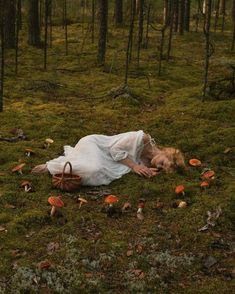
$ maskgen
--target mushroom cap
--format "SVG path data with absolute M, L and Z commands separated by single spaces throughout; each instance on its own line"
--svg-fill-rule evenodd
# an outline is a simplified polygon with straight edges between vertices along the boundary
M 176 185 L 175 192 L 176 194 L 180 194 L 180 193 L 184 192 L 185 189 L 183 185 L 178 185 L 177 187 Z
M 55 143 L 53 142 L 55 141 L 50 138 L 48 138 L 44 140 L 46 141 L 45 142 L 49 144 Z
M 80 198 L 79 196 L 78 201 L 83 203 L 87 203 L 89 202 L 85 199 L 81 197 Z
M 201 188 L 208 187 L 209 187 L 209 183 L 206 181 L 202 181 L 204 182 L 201 182 L 200 186 Z
M 23 182 L 22 180 L 21 187 L 23 187 L 27 185 L 31 185 L 31 182 L 27 181 L 29 180 L 24 180 Z
M 119 201 L 118 197 L 114 195 L 108 195 L 105 199 L 105 203 L 111 204 L 115 203 Z
M 201 161 L 197 159 L 190 159 L 189 162 L 190 165 L 193 166 L 201 166 Z
M 31 148 L 27 148 L 26 147 L 25 152 L 29 152 L 33 154 L 35 153 Z
M 138 204 L 138 208 L 144 208 L 145 204 L 144 202 L 139 202 Z
M 211 178 L 215 176 L 215 172 L 212 170 L 209 170 L 205 171 L 202 175 L 202 177 L 207 179 Z
M 12 169 L 12 172 L 16 172 L 21 170 L 25 165 L 25 163 L 22 163 L 18 165 Z
M 187 205 L 188 204 L 184 201 L 181 201 L 178 205 L 179 208 L 185 208 Z
M 64 202 L 61 200 L 61 196 L 50 196 L 48 199 L 49 204 L 56 207 L 60 207 L 59 208 L 64 206 Z

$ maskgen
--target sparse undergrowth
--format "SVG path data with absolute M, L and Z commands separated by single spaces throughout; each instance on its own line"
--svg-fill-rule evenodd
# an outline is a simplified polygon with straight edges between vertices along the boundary
M 234 157 L 235 147 L 235 100 L 200 102 L 203 45 L 198 45 L 202 39 L 200 33 L 173 38 L 175 47 L 172 58 L 168 64 L 164 63 L 163 77 L 157 77 L 156 39 L 151 35 L 150 50 L 142 50 L 140 66 L 137 71 L 135 61 L 131 67 L 129 86 L 135 95 L 114 98 L 106 95 L 123 84 L 124 42 L 116 42 L 122 38 L 123 30 L 118 30 L 110 34 L 110 43 L 115 42 L 118 47 L 114 49 L 109 44 L 106 67 L 97 69 L 95 62 L 96 55 L 95 46 L 87 44 L 83 53 L 79 52 L 80 44 L 72 41 L 76 39 L 77 25 L 71 25 L 69 31 L 71 40 L 69 54 L 65 56 L 59 28 L 54 31 L 54 46 L 50 51 L 48 71 L 41 71 L 42 51 L 21 45 L 19 74 L 14 81 L 10 66 L 13 52 L 9 52 L 5 93 L 5 111 L 1 115 L 1 137 L 8 137 L 12 128 L 21 127 L 27 136 L 28 140 L 15 143 L 0 142 L 0 226 L 5 229 L 0 232 L 0 293 L 24 293 L 28 292 L 59 293 L 116 293 L 230 293 L 234 287 L 234 261 L 231 255 L 234 251 L 233 230 L 234 215 L 235 171 Z M 199 187 L 201 169 L 190 168 L 183 174 L 159 175 L 152 179 L 141 179 L 131 173 L 107 187 L 102 187 L 98 190 L 109 190 L 120 197 L 120 206 L 127 201 L 132 202 L 133 210 L 116 218 L 109 218 L 102 212 L 103 198 L 93 199 L 85 193 L 92 189 L 83 187 L 77 194 L 62 193 L 66 205 L 59 216 L 53 219 L 48 216 L 47 196 L 61 193 L 51 187 L 51 178 L 47 175 L 34 176 L 30 172 L 32 167 L 60 155 L 64 144 L 74 145 L 81 136 L 93 133 L 113 134 L 142 128 L 154 137 L 159 144 L 176 146 L 185 153 L 186 161 L 190 158 L 200 158 L 206 167 L 211 167 L 217 174 L 209 190 L 201 191 Z M 220 57 L 231 59 L 235 56 L 225 48 L 229 37 L 226 32 L 223 38 L 216 39 L 218 50 L 212 60 L 210 79 L 218 75 L 218 66 L 222 77 L 227 73 L 227 68 L 220 65 Z M 175 199 L 174 188 L 178 183 L 186 186 L 187 209 L 176 209 L 171 206 Z M 221 206 L 222 214 L 215 227 L 205 232 L 197 232 L 206 222 L 208 210 L 212 211 Z M 139 197 L 146 197 L 145 218 L 141 223 L 136 218 L 136 207 Z M 23 175 L 12 174 L 11 170 L 20 158 L 27 162 Z M 32 181 L 36 191 L 32 193 L 26 193 L 19 187 L 23 178 Z M 78 194 L 82 195 L 90 201 L 79 210 L 76 201 Z M 157 198 L 164 202 L 164 209 L 160 213 L 152 209 Z M 48 149 L 43 149 L 43 140 L 48 137 L 54 138 L 55 143 Z M 23 150 L 31 146 L 36 152 L 35 156 L 26 157 Z M 211 255 L 217 262 L 211 266 L 204 265 Z M 48 267 L 41 268 L 39 262 L 48 261 Z

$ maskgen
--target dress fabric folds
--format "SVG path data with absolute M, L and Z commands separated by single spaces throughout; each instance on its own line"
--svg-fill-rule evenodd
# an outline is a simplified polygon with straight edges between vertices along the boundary
M 57 174 L 62 172 L 65 162 L 69 161 L 72 165 L 74 174 L 80 175 L 82 179 L 82 185 L 92 186 L 107 185 L 116 179 L 120 178 L 125 174 L 131 171 L 131 169 L 125 165 L 119 162 L 119 161 L 128 157 L 136 163 L 140 163 L 140 156 L 144 146 L 143 139 L 144 133 L 141 129 L 140 131 L 133 131 L 111 136 L 95 134 L 84 137 L 79 140 L 75 147 L 68 146 L 64 146 L 64 155 L 49 161 L 46 163 L 49 171 L 52 175 Z M 69 167 L 66 167 L 65 173 L 69 173 Z

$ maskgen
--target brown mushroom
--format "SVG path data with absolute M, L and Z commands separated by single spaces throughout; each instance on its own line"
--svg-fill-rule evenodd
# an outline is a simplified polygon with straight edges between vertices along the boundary
M 35 152 L 30 148 L 26 148 L 25 151 L 26 156 L 30 157 L 30 156 L 35 154 Z
M 47 138 L 44 143 L 44 147 L 47 148 L 49 148 L 51 144 L 55 143 L 53 142 L 55 141 L 50 138 Z
M 186 208 L 187 204 L 185 201 L 180 201 L 178 205 L 178 208 Z
M 50 214 L 52 217 L 55 213 L 57 208 L 60 208 L 64 206 L 64 202 L 61 199 L 62 196 L 50 196 L 48 199 L 49 204 L 52 206 Z
M 87 203 L 89 202 L 85 199 L 81 197 L 79 197 L 78 200 L 79 205 L 79 209 L 80 209 L 82 205 Z
M 21 183 L 21 187 L 23 187 L 26 193 L 27 192 L 28 192 L 32 190 L 32 186 L 31 182 L 30 182 L 27 180 L 26 180 Z

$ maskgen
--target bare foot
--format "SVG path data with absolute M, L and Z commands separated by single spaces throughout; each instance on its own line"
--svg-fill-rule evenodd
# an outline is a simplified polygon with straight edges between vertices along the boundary
M 40 174 L 48 172 L 47 165 L 45 164 L 40 164 L 42 165 L 38 165 L 33 168 L 31 172 L 35 174 Z

